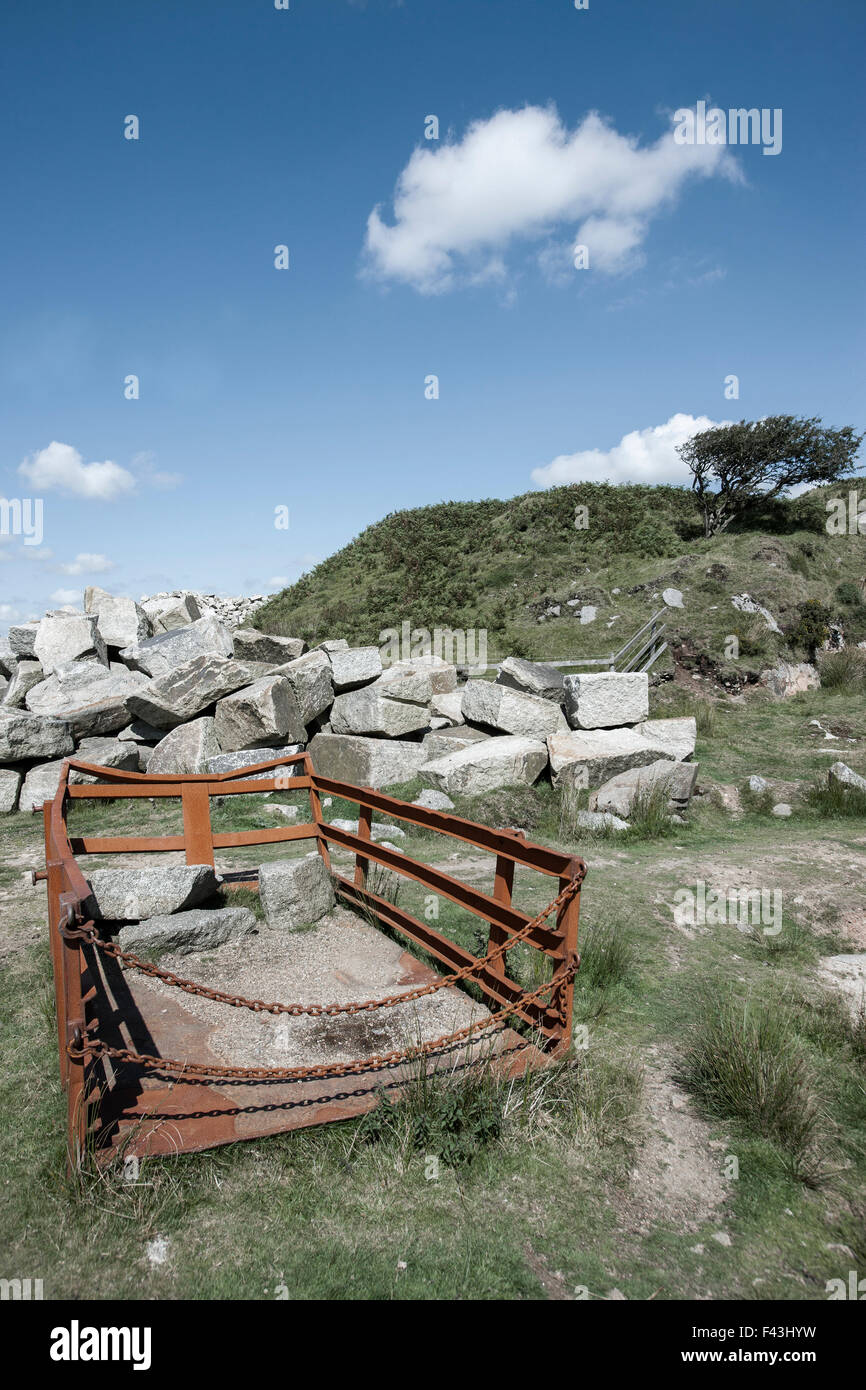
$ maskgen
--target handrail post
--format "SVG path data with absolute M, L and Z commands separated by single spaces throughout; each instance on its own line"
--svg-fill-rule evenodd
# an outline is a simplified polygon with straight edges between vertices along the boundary
M 310 784 L 309 793 L 312 819 L 316 829 L 317 846 L 326 868 L 331 871 L 331 860 L 327 844 L 321 832 L 321 827 L 324 822 L 322 812 L 320 795 L 315 780 L 315 775 L 310 754 L 305 751 L 303 757 L 303 763 L 305 774 L 310 777 Z
M 496 859 L 493 896 L 495 900 L 508 906 L 512 904 L 513 884 L 516 861 L 499 852 Z M 493 951 L 504 944 L 509 935 L 504 928 L 490 921 L 486 955 L 490 956 Z M 508 974 L 505 954 L 493 961 L 490 969 L 504 978 L 508 978 Z M 516 838 L 526 838 L 522 831 L 513 832 Z
M 358 804 L 359 815 L 358 834 L 359 838 L 370 841 L 372 837 L 372 808 Z M 354 885 L 362 890 L 366 889 L 369 866 L 369 860 L 356 851 L 354 875 Z
M 574 975 L 558 986 L 551 997 L 551 1004 L 558 1015 L 556 1053 L 566 1054 L 572 1045 L 574 980 Z M 580 961 L 577 953 L 580 904 L 579 890 L 559 909 L 557 916 L 557 928 L 563 936 L 559 964 L 567 964 Z M 579 874 L 580 860 L 573 856 L 568 874 L 560 878 L 560 892 Z

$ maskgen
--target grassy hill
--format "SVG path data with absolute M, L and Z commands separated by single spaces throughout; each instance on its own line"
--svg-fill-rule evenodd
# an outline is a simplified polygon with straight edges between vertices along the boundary
M 510 653 L 540 659 L 606 655 L 617 648 L 659 607 L 664 587 L 682 589 L 685 608 L 668 613 L 677 661 L 710 669 L 724 661 L 727 636 L 739 634 L 741 665 L 747 670 L 781 652 L 804 655 L 807 649 L 796 634 L 803 602 L 816 601 L 843 626 L 848 642 L 866 639 L 866 604 L 862 592 L 866 569 L 866 537 L 826 534 L 826 499 L 866 489 L 864 477 L 765 507 L 739 527 L 707 541 L 692 491 L 672 486 L 581 484 L 524 494 L 506 501 L 451 502 L 389 514 L 260 609 L 254 621 L 264 631 L 302 636 L 311 643 L 339 635 L 358 643 L 379 643 L 381 632 L 409 620 L 413 627 L 487 629 L 490 661 Z M 731 605 L 731 596 L 745 592 L 769 609 L 789 638 L 779 639 L 766 632 L 764 623 L 741 615 Z M 578 615 L 583 604 L 597 607 L 597 619 L 582 626 Z M 586 508 L 586 527 L 575 527 L 577 507 Z

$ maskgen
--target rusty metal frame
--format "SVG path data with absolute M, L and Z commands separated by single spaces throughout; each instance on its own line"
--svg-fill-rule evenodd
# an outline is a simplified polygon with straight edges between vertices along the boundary
M 224 773 L 192 776 L 134 773 L 67 759 L 55 797 L 44 805 L 45 871 L 35 876 L 47 879 L 49 931 L 56 1001 L 60 1076 L 66 1092 L 70 1162 L 76 1165 L 91 1134 L 100 1099 L 87 1058 L 78 1055 L 82 1041 L 99 1029 L 99 993 L 96 966 L 76 928 L 86 925 L 90 889 L 75 855 L 184 850 L 187 863 L 214 864 L 214 850 L 311 838 L 334 877 L 337 895 L 420 947 L 449 970 L 473 966 L 472 977 L 486 1001 L 532 1030 L 534 1042 L 522 1066 L 568 1050 L 572 1037 L 573 972 L 563 971 L 562 983 L 554 984 L 546 1004 L 534 998 L 508 975 L 506 955 L 497 955 L 489 965 L 421 920 L 367 888 L 367 875 L 372 861 L 456 903 L 489 924 L 487 956 L 533 920 L 511 903 L 515 868 L 520 865 L 556 879 L 559 889 L 576 882 L 577 892 L 559 908 L 555 925 L 537 924 L 525 940 L 549 958 L 555 968 L 579 964 L 577 945 L 581 882 L 587 870 L 583 860 L 527 841 L 519 831 L 492 829 L 446 813 L 414 806 L 368 787 L 360 787 L 316 774 L 307 751 Z M 372 812 L 378 812 L 495 855 L 494 893 L 486 894 L 440 870 L 371 839 Z M 184 834 L 157 836 L 69 836 L 66 811 L 73 800 L 180 797 Z M 249 831 L 213 833 L 210 815 L 210 797 L 302 789 L 310 795 L 311 819 L 308 823 Z M 321 796 L 334 795 L 358 805 L 357 834 L 329 825 L 322 816 Z M 270 1131 L 345 1117 L 371 1107 L 372 1082 L 364 1100 L 353 1107 L 328 1105 L 321 1117 L 273 1126 Z M 331 845 L 355 852 L 353 877 L 333 873 L 329 851 Z M 195 1140 L 175 1142 L 174 1149 L 209 1147 L 197 1130 Z M 179 1080 L 174 1084 L 198 1094 L 202 1085 Z M 256 877 L 234 877 L 235 883 L 257 888 Z M 71 782 L 71 771 L 100 781 Z M 277 771 L 300 763 L 300 776 Z

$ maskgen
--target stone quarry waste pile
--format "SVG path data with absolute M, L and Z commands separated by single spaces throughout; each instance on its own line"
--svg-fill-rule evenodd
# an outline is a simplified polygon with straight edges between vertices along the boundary
M 32 811 L 55 794 L 64 757 L 132 771 L 190 774 L 228 771 L 308 747 L 317 772 L 350 783 L 380 787 L 419 777 L 426 784 L 425 803 L 449 809 L 452 796 L 484 793 L 506 785 L 532 785 L 542 778 L 592 791 L 584 819 L 627 816 L 637 789 L 663 782 L 674 815 L 686 807 L 695 783 L 695 722 L 692 718 L 649 719 L 647 674 L 620 673 L 562 676 L 556 668 L 515 658 L 505 660 L 495 682 L 473 678 L 458 686 L 457 667 L 434 655 L 401 661 L 384 668 L 378 647 L 351 647 L 339 637 L 309 649 L 300 638 L 266 635 L 244 625 L 262 599 L 216 601 L 215 596 L 178 592 L 136 602 L 92 586 L 84 594 L 84 609 L 50 611 L 41 620 L 12 626 L 0 650 L 0 810 Z

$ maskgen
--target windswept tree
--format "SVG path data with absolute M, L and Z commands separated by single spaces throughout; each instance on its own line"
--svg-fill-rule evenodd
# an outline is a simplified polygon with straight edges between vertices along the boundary
M 751 506 L 775 498 L 795 485 L 833 483 L 853 472 L 855 455 L 865 435 L 857 435 L 849 425 L 840 429 L 823 428 L 820 418 L 799 418 L 785 414 L 752 422 L 744 421 L 699 432 L 676 450 L 692 472 L 692 487 L 703 509 L 706 537 L 722 532 Z

